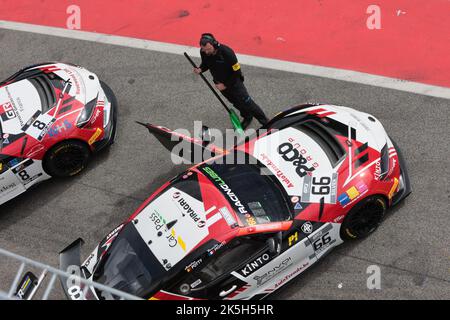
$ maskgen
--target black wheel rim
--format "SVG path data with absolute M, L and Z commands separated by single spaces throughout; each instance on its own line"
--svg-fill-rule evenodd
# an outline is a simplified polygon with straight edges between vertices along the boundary
M 58 172 L 62 175 L 72 175 L 80 171 L 84 167 L 86 159 L 86 154 L 81 149 L 70 147 L 72 148 L 67 148 L 60 151 L 57 155 L 54 160 L 55 167 Z
M 383 205 L 378 201 L 381 201 L 376 199 L 367 202 L 356 212 L 349 223 L 349 228 L 352 234 L 356 235 L 358 237 L 363 237 L 368 235 L 374 231 L 380 224 L 384 214 L 385 209 Z

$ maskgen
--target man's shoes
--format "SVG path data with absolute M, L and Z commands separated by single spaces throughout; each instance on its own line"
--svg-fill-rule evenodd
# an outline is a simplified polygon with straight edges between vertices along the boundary
M 244 118 L 244 119 L 241 124 L 243 130 L 244 130 L 249 126 L 253 119 L 253 117 L 249 117 L 251 118 Z

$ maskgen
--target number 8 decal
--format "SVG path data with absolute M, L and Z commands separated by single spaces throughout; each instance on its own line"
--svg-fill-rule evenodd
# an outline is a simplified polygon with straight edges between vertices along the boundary
M 46 124 L 43 122 L 37 120 L 33 123 L 33 127 L 35 127 L 39 129 L 39 130 L 43 130 L 45 128 Z
M 30 177 L 28 173 L 26 173 L 28 172 L 24 170 L 18 173 L 18 174 L 23 181 L 25 181 L 29 179 L 30 179 Z

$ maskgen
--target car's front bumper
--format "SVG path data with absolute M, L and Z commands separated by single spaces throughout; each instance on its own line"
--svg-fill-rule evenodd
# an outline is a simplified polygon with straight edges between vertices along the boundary
M 400 149 L 394 140 L 390 137 L 389 137 L 397 152 L 398 157 L 400 166 L 400 189 L 394 196 L 392 200 L 392 206 L 396 205 L 397 204 L 401 201 L 405 199 L 412 191 L 406 163 L 403 155 Z
M 117 109 L 118 105 L 117 100 L 113 92 L 109 86 L 105 83 L 101 81 L 100 83 L 105 94 L 108 100 L 111 104 L 110 112 L 111 112 L 108 123 L 104 129 L 104 138 L 94 143 L 93 145 L 95 152 L 99 151 L 109 145 L 113 144 L 115 139 L 117 128 Z

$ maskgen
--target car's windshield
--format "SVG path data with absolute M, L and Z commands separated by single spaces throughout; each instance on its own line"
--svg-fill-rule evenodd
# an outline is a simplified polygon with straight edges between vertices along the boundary
M 212 164 L 208 165 L 203 165 L 200 169 L 218 188 L 224 195 L 234 208 L 243 223 L 247 226 L 272 222 L 284 221 L 291 218 L 290 210 L 286 203 L 286 198 L 283 193 L 282 188 L 278 186 L 278 182 L 266 175 L 261 174 L 260 166 L 252 164 Z
M 113 288 L 141 297 L 145 297 L 155 290 L 162 278 L 164 271 L 159 263 L 145 244 L 132 223 L 128 223 L 114 241 L 109 250 L 95 271 L 93 280 Z M 97 292 L 101 298 L 106 296 L 101 292 Z

